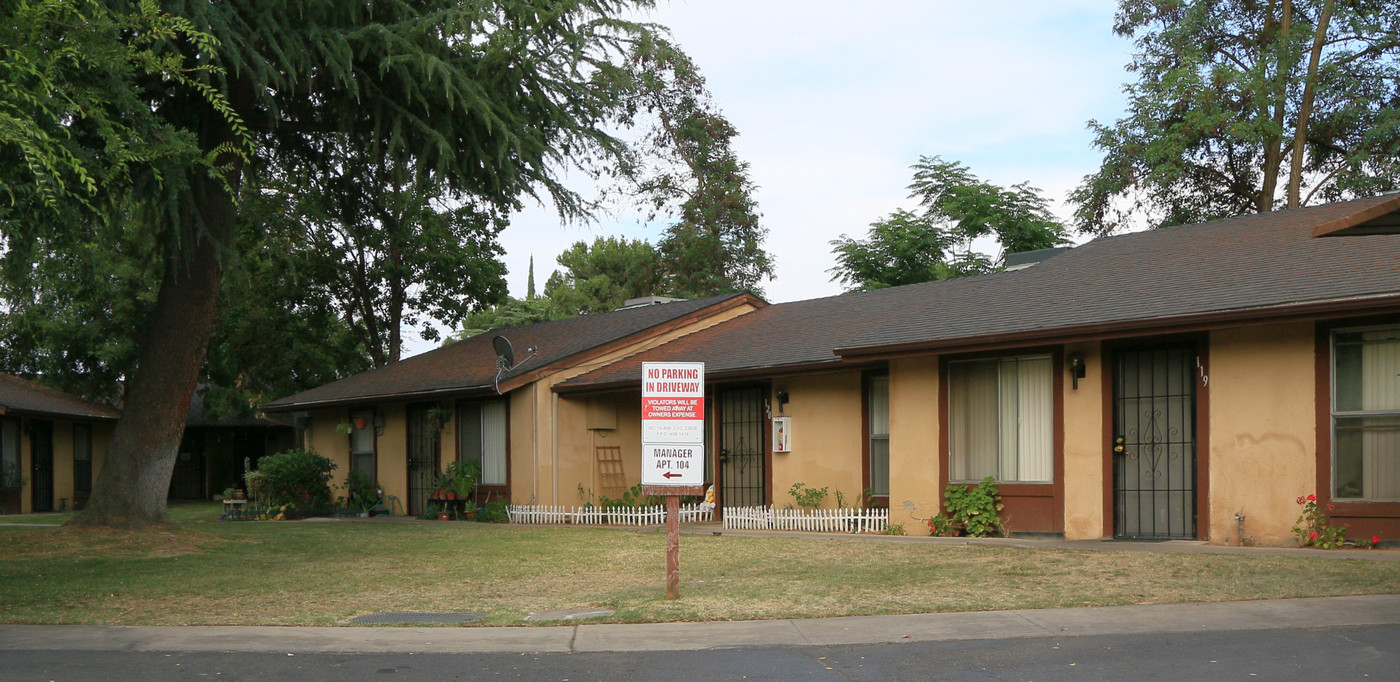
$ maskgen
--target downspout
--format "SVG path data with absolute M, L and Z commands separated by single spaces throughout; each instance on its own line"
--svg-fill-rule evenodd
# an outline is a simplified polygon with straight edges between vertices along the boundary
M 532 390 L 532 402 L 531 406 L 532 428 L 531 460 L 532 466 L 532 492 L 530 500 L 530 504 L 535 504 L 538 492 L 538 471 L 537 458 L 538 436 L 537 401 L 537 390 L 538 382 L 532 382 L 531 386 Z
M 552 473 L 553 481 L 552 499 L 554 504 L 559 505 L 558 449 L 558 393 L 551 392 L 552 399 L 551 418 Z

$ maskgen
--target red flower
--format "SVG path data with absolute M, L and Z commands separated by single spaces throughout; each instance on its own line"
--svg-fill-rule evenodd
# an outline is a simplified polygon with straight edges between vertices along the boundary
M 1306 499 L 1310 502 L 1314 502 L 1318 499 L 1317 498 L 1315 494 L 1309 494 Z
M 1310 539 L 1315 540 L 1318 538 L 1318 533 L 1315 531 L 1310 534 Z
M 1379 544 L 1380 540 L 1379 536 L 1373 536 L 1371 539 L 1372 545 Z
M 1302 496 L 1300 496 L 1296 499 L 1296 503 L 1300 505 L 1303 505 L 1306 499 Z
M 1327 506 L 1328 511 L 1330 512 L 1335 510 L 1335 505 L 1329 503 Z

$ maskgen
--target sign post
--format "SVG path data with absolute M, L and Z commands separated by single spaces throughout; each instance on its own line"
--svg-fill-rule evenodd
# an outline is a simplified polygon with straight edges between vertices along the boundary
M 703 495 L 704 477 L 704 363 L 676 362 L 672 363 L 642 363 L 642 484 L 644 494 L 666 497 L 667 541 L 666 580 L 668 599 L 679 599 L 679 495 Z

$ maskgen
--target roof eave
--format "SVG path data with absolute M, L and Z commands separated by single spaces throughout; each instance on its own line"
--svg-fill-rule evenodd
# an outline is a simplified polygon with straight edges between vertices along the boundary
M 479 391 L 482 395 L 503 394 L 575 365 L 606 354 L 616 347 L 661 334 L 696 322 L 710 316 L 728 311 L 746 304 L 759 308 L 766 307 L 768 303 L 748 292 L 739 292 L 734 295 L 683 315 L 660 322 L 601 344 L 564 356 L 515 376 L 500 376 L 499 391 L 494 380 L 491 385 L 477 385 L 420 392 L 392 393 L 289 403 L 275 401 L 262 409 L 267 412 L 287 412 L 380 402 L 405 400 L 420 397 L 439 397 L 461 391 L 471 391 L 461 397 L 475 397 Z
M 1366 296 L 1282 304 L 1250 308 L 1135 320 L 1122 320 L 1058 328 L 1045 328 L 995 334 L 978 335 L 932 340 L 838 348 L 834 352 L 846 360 L 855 360 L 921 354 L 932 352 L 955 352 L 1006 347 L 1129 337 L 1149 333 L 1174 333 L 1222 328 L 1250 322 L 1283 322 L 1353 316 L 1360 313 L 1400 310 L 1400 292 Z
M 83 414 L 77 413 L 27 409 L 0 405 L 0 415 L 11 416 L 40 417 L 39 418 L 107 422 L 115 422 L 119 420 L 121 414 L 111 415 Z
M 879 362 L 848 362 L 838 358 L 827 360 L 775 365 L 764 365 L 716 371 L 706 370 L 706 384 L 722 383 L 837 371 L 858 370 Z M 639 375 L 636 379 L 615 380 L 575 384 L 563 383 L 553 386 L 552 391 L 562 394 L 589 393 L 636 389 L 640 387 L 641 379 Z
M 473 386 L 456 387 L 401 393 L 385 393 L 349 398 L 338 398 L 290 403 L 271 403 L 261 408 L 263 412 L 274 413 L 285 413 L 390 402 L 395 402 L 426 399 L 438 399 L 446 397 L 461 398 L 477 397 L 496 394 L 493 386 L 471 385 Z
M 1344 217 L 1323 223 L 1312 228 L 1312 236 L 1317 237 L 1340 236 L 1353 236 L 1367 234 L 1393 234 L 1397 230 L 1387 229 L 1378 231 L 1358 229 L 1363 224 L 1400 209 L 1400 194 L 1395 194 L 1388 199 L 1369 208 Z

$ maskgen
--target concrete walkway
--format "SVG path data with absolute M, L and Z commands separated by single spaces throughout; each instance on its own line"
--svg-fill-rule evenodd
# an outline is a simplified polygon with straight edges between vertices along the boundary
M 1219 603 L 978 612 L 793 620 L 643 624 L 639 625 L 607 624 L 540 627 L 234 627 L 230 626 L 170 627 L 0 625 L 0 651 L 270 652 L 287 653 L 460 653 L 677 651 L 772 646 L 821 646 L 910 642 L 1072 637 L 1091 635 L 1207 632 L 1385 625 L 1400 625 L 1400 595 L 1363 596 Z

